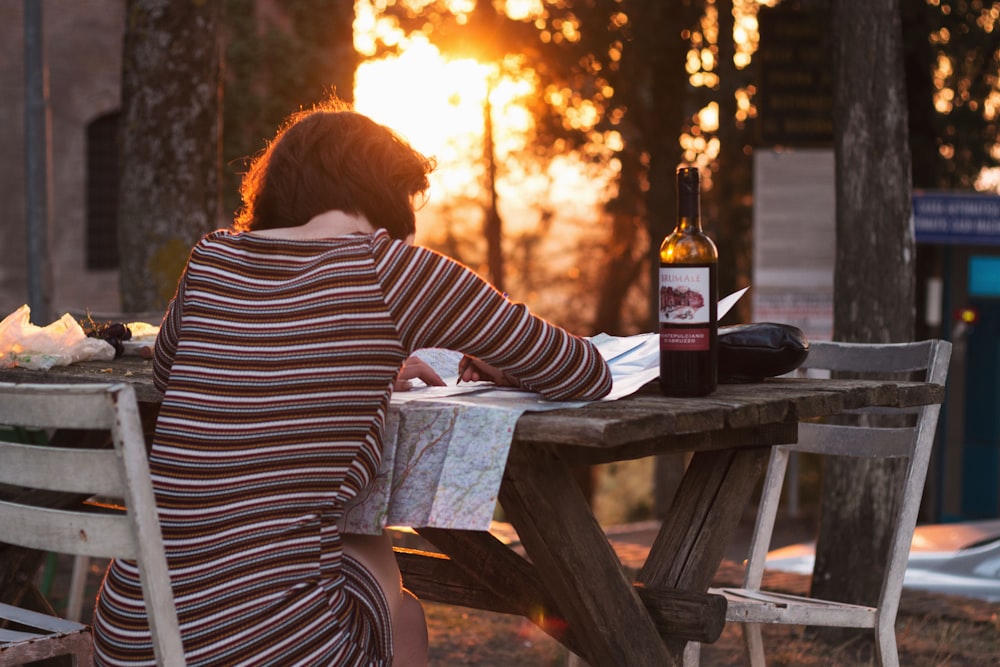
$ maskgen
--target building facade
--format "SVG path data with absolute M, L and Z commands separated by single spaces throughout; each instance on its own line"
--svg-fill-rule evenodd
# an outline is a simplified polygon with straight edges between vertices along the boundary
M 113 228 L 117 182 L 116 114 L 120 107 L 120 85 L 125 13 L 125 0 L 42 0 L 42 34 L 47 64 L 51 129 L 49 166 L 51 199 L 49 203 L 48 253 L 52 272 L 51 302 L 53 319 L 68 311 L 116 312 L 120 310 L 120 290 Z M 29 300 L 25 160 L 25 29 L 24 2 L 1 2 L 0 7 L 0 112 L 0 190 L 4 204 L 0 219 L 3 259 L 0 263 L 0 314 L 5 316 Z M 32 317 L 34 324 L 48 324 Z

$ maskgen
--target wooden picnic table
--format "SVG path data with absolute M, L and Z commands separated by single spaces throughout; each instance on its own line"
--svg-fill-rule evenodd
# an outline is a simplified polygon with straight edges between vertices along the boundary
M 725 600 L 706 592 L 768 459 L 770 446 L 795 442 L 798 422 L 835 415 L 845 410 L 870 406 L 906 407 L 943 402 L 944 388 L 921 382 L 791 378 L 775 378 L 762 383 L 722 385 L 710 397 L 685 399 L 661 397 L 652 384 L 620 400 L 590 403 L 578 408 L 523 413 L 517 422 L 499 495 L 499 504 L 516 531 L 526 559 L 487 531 L 456 530 L 443 525 L 413 527 L 442 553 L 396 550 L 406 586 L 423 599 L 521 615 L 529 618 L 591 664 L 630 666 L 680 664 L 684 644 L 690 640 L 710 642 L 718 638 L 724 624 Z M 693 453 L 668 514 L 635 581 L 627 575 L 569 468 L 678 452 Z M 161 397 L 152 385 L 150 361 L 126 357 L 107 363 L 85 363 L 43 372 L 0 368 L 0 382 L 91 382 L 122 381 L 133 384 L 149 420 L 153 420 Z

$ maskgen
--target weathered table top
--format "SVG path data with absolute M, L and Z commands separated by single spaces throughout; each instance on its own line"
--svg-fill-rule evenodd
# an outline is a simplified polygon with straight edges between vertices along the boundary
M 775 424 L 800 421 L 834 415 L 846 410 L 869 406 L 913 406 L 943 402 L 944 387 L 922 382 L 788 378 L 773 378 L 762 383 L 721 385 L 712 396 L 697 398 L 669 398 L 659 395 L 654 386 L 649 385 L 635 394 L 618 400 L 593 402 L 581 407 L 525 413 L 518 422 L 514 438 L 520 442 L 555 445 L 573 457 L 614 460 L 670 451 L 689 451 L 733 446 L 733 442 L 690 439 L 684 437 L 734 430 L 739 431 Z M 17 368 L 0 368 L 0 382 L 125 382 L 134 386 L 139 402 L 157 404 L 163 399 L 152 383 L 152 362 L 136 357 L 123 357 L 111 362 L 87 362 L 40 371 Z M 579 451 L 587 449 L 607 450 L 604 454 Z

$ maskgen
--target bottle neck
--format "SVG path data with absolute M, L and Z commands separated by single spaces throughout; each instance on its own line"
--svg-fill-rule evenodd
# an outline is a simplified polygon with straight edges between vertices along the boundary
M 700 216 L 700 198 L 698 192 L 691 193 L 679 192 L 678 197 L 677 222 L 677 230 L 684 232 L 702 232 Z

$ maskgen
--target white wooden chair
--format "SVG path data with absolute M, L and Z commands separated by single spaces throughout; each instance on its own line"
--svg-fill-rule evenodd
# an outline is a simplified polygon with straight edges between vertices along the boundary
M 151 483 L 144 440 L 134 390 L 125 384 L 44 385 L 0 383 L 0 424 L 52 432 L 60 428 L 110 431 L 113 448 L 72 448 L 0 442 L 0 483 L 32 490 L 0 501 L 0 542 L 33 549 L 102 558 L 119 557 L 138 561 L 158 665 L 184 665 L 184 656 Z M 74 665 L 92 665 L 92 636 L 89 626 L 7 605 L 0 606 L 0 665 L 14 665 L 59 655 L 72 654 Z M 99 512 L 55 509 L 31 504 L 38 490 L 57 491 L 123 501 L 127 511 Z
M 894 627 L 913 533 L 916 523 L 940 409 L 938 404 L 909 410 L 881 410 L 877 412 L 915 413 L 915 425 L 911 427 L 846 426 L 808 423 L 800 423 L 798 444 L 773 448 L 766 475 L 742 588 L 711 589 L 728 598 L 727 621 L 741 623 L 747 655 L 751 665 L 761 667 L 765 664 L 761 627 L 763 623 L 821 626 L 871 628 L 875 631 L 879 664 L 893 667 L 899 664 Z M 876 607 L 870 607 L 762 591 L 761 583 L 789 455 L 795 451 L 872 458 L 904 457 L 908 459 L 901 506 L 897 514 L 881 592 Z M 859 372 L 871 376 L 916 372 L 918 379 L 945 385 L 951 354 L 951 343 L 939 340 L 889 344 L 864 344 L 815 341 L 811 343 L 809 356 L 801 368 Z M 698 664 L 700 644 L 688 643 L 683 664 L 690 667 Z

